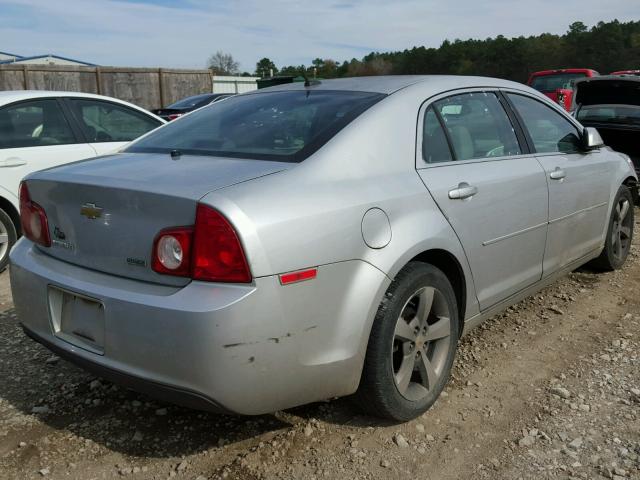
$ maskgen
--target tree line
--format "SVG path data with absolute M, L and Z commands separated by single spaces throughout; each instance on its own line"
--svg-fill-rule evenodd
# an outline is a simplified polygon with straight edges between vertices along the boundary
M 610 22 L 600 22 L 590 28 L 580 21 L 572 23 L 564 35 L 544 33 L 536 36 L 508 38 L 501 35 L 483 40 L 469 39 L 445 40 L 438 48 L 416 47 L 394 52 L 373 52 L 360 59 L 355 58 L 341 62 L 328 58 L 315 58 L 310 65 L 284 66 L 278 68 L 272 60 L 264 58 L 257 62 L 254 75 L 264 77 L 275 75 L 305 75 L 309 77 L 330 78 L 371 75 L 400 74 L 449 74 L 490 76 L 525 82 L 531 72 L 539 70 L 578 67 L 593 68 L 604 74 L 616 70 L 640 68 L 640 21 L 621 22 L 615 19 Z M 220 74 L 240 74 L 238 64 L 229 53 L 218 52 L 209 59 L 208 67 Z

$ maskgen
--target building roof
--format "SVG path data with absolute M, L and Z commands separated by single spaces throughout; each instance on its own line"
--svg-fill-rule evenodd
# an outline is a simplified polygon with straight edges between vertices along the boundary
M 80 64 L 88 66 L 96 66 L 96 64 L 91 63 L 78 60 L 53 54 L 48 54 L 32 56 L 26 57 L 10 54 L 4 52 L 0 52 L 9 55 L 15 56 L 17 60 L 6 60 L 0 61 L 0 65 L 2 64 L 19 63 L 23 61 L 33 60 L 43 58 L 55 58 Z
M 20 55 L 19 55 L 7 52 L 0 51 L 0 55 L 4 55 L 14 57 L 17 59 L 20 58 L 24 58 Z

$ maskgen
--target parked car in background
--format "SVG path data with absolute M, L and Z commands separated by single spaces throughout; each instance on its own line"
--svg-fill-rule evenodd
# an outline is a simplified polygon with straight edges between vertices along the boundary
M 636 171 L 640 173 L 640 76 L 616 76 L 612 75 L 580 80 L 575 83 L 575 117 L 585 126 L 597 128 L 606 145 L 617 151 L 627 154 L 633 161 Z
M 640 76 L 640 70 L 622 70 L 620 71 L 616 71 L 611 73 L 611 75 L 631 75 Z
M 593 77 L 599 75 L 597 71 L 591 69 L 581 68 L 574 68 L 570 69 L 550 70 L 534 72 L 530 77 L 527 84 L 533 88 L 541 92 L 563 107 L 565 110 L 569 111 L 572 105 L 573 87 L 573 83 L 578 79 L 588 77 Z
M 444 76 L 390 76 L 287 84 L 240 95 L 201 109 L 134 142 L 123 153 L 31 174 L 21 185 L 21 214 L 28 233 L 11 251 L 11 280 L 15 309 L 26 333 L 63 357 L 112 380 L 193 407 L 244 414 L 260 414 L 356 392 L 360 403 L 369 413 L 398 420 L 413 419 L 431 406 L 446 385 L 461 333 L 591 259 L 598 268 L 613 269 L 623 266 L 631 244 L 634 213 L 629 185 L 638 179 L 626 157 L 603 147 L 597 131 L 583 126 L 543 95 L 521 84 L 489 78 Z
M 173 120 L 185 114 L 209 104 L 231 96 L 234 94 L 219 94 L 210 93 L 206 94 L 200 94 L 184 98 L 166 107 L 160 109 L 152 110 L 152 112 L 167 121 Z
M 82 93 L 42 91 L 0 91 L 0 272 L 8 263 L 8 252 L 20 234 L 18 187 L 23 177 L 34 171 L 103 154 L 112 153 L 132 140 L 165 123 L 162 119 L 135 105 L 109 97 Z

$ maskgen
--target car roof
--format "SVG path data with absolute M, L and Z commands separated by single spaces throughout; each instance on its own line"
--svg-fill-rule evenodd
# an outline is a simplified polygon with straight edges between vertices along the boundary
M 252 94 L 266 92 L 296 90 L 313 90 L 354 91 L 379 93 L 388 95 L 413 85 L 425 84 L 436 90 L 450 90 L 458 88 L 467 88 L 475 86 L 485 87 L 511 88 L 515 87 L 522 88 L 522 84 L 506 80 L 486 77 L 443 75 L 391 75 L 387 76 L 355 77 L 315 81 L 310 79 L 311 86 L 305 87 L 303 82 L 296 82 L 274 86 L 247 93 Z
M 573 104 L 582 106 L 593 105 L 640 105 L 640 97 L 637 93 L 640 87 L 640 76 L 626 75 L 610 75 L 597 77 L 581 79 L 575 82 L 575 93 L 573 99 Z
M 9 91 L 0 91 L 0 106 L 6 105 L 13 102 L 40 98 L 61 97 L 87 98 L 104 100 L 125 105 L 145 113 L 153 117 L 163 120 L 145 109 L 134 104 L 116 98 L 100 95 L 88 93 L 64 91 L 30 90 L 13 90 Z

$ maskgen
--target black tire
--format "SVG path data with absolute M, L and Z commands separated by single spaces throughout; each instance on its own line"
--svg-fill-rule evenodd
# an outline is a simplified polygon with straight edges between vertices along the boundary
M 593 260 L 589 265 L 596 269 L 606 271 L 612 271 L 621 268 L 624 264 L 628 255 L 633 238 L 634 218 L 634 203 L 632 194 L 627 186 L 622 185 L 617 192 L 609 221 L 604 247 L 599 257 Z M 626 201 L 626 212 L 621 222 L 619 217 L 622 212 Z
M 17 242 L 17 235 L 16 228 L 11 218 L 4 210 L 0 209 L 0 272 L 4 271 L 9 263 L 9 253 L 12 247 Z M 7 240 L 5 243 L 5 234 Z
M 398 421 L 406 421 L 418 417 L 432 406 L 444 388 L 448 381 L 459 337 L 459 316 L 455 294 L 449 281 L 443 272 L 431 265 L 419 262 L 411 262 L 398 274 L 388 289 L 376 315 L 369 339 L 361 381 L 354 398 L 361 408 L 372 415 Z M 414 341 L 407 341 L 405 335 L 397 335 L 406 326 L 422 335 Z M 428 314 L 420 315 L 421 302 L 431 305 Z M 448 329 L 448 336 L 428 341 L 427 337 L 434 337 Z M 421 327 L 415 327 L 415 320 L 421 317 L 426 319 Z M 446 309 L 448 313 L 448 326 L 441 322 L 447 315 L 441 315 Z M 401 371 L 409 372 L 409 383 L 405 387 L 406 375 L 401 375 Z M 423 295 L 428 298 L 429 292 L 433 292 L 431 304 L 428 300 L 422 301 Z M 411 356 L 415 350 L 415 366 L 411 367 Z M 431 381 L 424 378 L 438 371 Z M 398 383 L 398 378 L 404 378 L 405 382 Z

